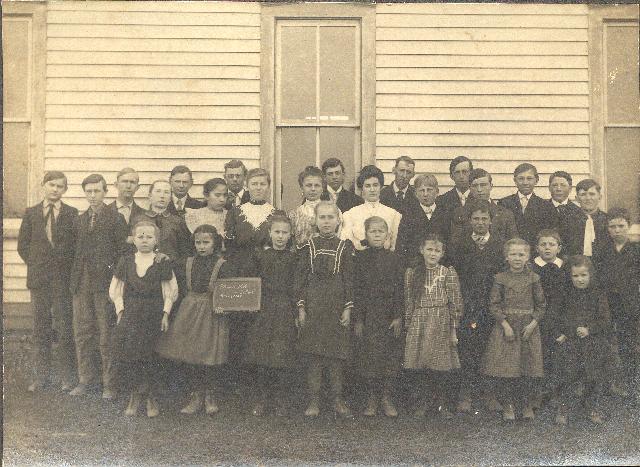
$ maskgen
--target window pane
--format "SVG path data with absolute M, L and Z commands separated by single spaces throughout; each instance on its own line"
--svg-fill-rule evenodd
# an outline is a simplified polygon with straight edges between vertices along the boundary
M 18 217 L 23 214 L 27 203 L 27 188 L 29 148 L 30 138 L 30 123 L 4 123 L 3 128 L 3 164 L 4 180 L 3 201 L 3 215 L 6 217 Z
M 320 165 L 327 159 L 333 157 L 340 159 L 345 167 L 346 174 L 345 181 L 345 186 L 351 191 L 355 175 L 355 149 L 354 145 L 355 139 L 355 135 L 360 131 L 354 128 L 320 127 Z
M 607 123 L 640 123 L 640 101 L 638 67 L 638 26 L 619 26 L 609 25 L 607 29 L 606 61 L 607 65 Z
M 321 120 L 336 121 L 354 121 L 356 108 L 355 104 L 356 82 L 355 64 L 356 58 L 356 28 L 349 26 L 321 26 L 320 31 L 320 112 Z
M 608 207 L 618 206 L 629 209 L 633 217 L 637 219 L 640 203 L 640 180 L 638 176 L 640 172 L 640 160 L 638 156 L 638 148 L 640 148 L 640 128 L 606 128 L 605 133 L 607 188 L 607 201 Z
M 316 121 L 316 28 L 312 26 L 303 27 L 295 26 L 283 26 L 281 30 L 280 59 L 280 98 L 281 120 L 294 120 Z
M 302 201 L 301 191 L 298 182 L 298 175 L 307 165 L 315 165 L 316 133 L 316 128 L 281 128 L 281 165 L 282 189 L 282 208 L 288 211 L 300 205 Z
M 3 45 L 3 117 L 27 119 L 30 117 L 28 100 L 30 47 L 29 46 L 29 20 L 3 20 L 3 29 L 2 33 Z

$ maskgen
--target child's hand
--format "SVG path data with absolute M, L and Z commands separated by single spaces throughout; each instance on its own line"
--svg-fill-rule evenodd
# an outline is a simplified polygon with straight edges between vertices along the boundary
M 297 328 L 299 329 L 304 327 L 305 326 L 306 316 L 306 312 L 304 308 L 300 307 L 298 310 L 298 316 L 296 319 L 295 323 Z
M 578 337 L 583 338 L 587 337 L 589 334 L 589 329 L 586 327 L 578 327 L 576 330 Z
M 354 326 L 354 332 L 356 336 L 356 337 L 361 338 L 363 334 L 364 324 L 361 322 L 356 322 Z
M 400 318 L 395 318 L 391 323 L 389 327 L 389 329 L 393 329 L 395 338 L 399 338 L 401 334 L 402 326 L 402 319 Z
M 457 332 L 455 328 L 453 328 L 451 332 L 450 341 L 451 345 L 453 346 L 457 346 L 458 343 Z
M 350 323 L 350 320 L 351 308 L 345 308 L 342 313 L 340 320 L 340 324 L 344 327 L 348 327 Z
M 505 320 L 503 320 L 502 325 L 505 336 L 505 338 L 507 342 L 511 342 L 515 340 L 515 337 L 514 332 L 512 328 L 509 323 Z
M 167 255 L 163 253 L 159 252 L 157 252 L 155 258 L 155 263 L 160 263 L 163 261 L 167 260 L 167 262 L 171 258 Z
M 162 332 L 166 332 L 168 330 L 169 326 L 169 314 L 165 312 L 163 315 L 162 321 L 161 324 L 161 330 Z
M 523 330 L 522 335 L 523 340 L 527 341 L 531 336 L 535 329 L 538 323 L 534 318 Z
M 560 343 L 564 343 L 567 339 L 567 337 L 563 334 L 556 339 L 556 342 Z

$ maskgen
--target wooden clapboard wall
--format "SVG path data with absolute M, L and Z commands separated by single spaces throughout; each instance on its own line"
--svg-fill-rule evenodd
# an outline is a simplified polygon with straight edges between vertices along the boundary
M 517 163 L 531 160 L 542 174 L 539 193 L 548 198 L 547 184 L 548 174 L 556 170 L 566 170 L 575 175 L 576 181 L 588 177 L 590 170 L 589 153 L 588 12 L 586 5 L 433 4 L 378 4 L 376 10 L 376 58 L 377 88 L 376 155 L 378 164 L 388 174 L 397 156 L 406 154 L 418 159 L 417 172 L 434 172 L 446 190 L 452 185 L 448 172 L 448 163 L 453 156 L 466 155 L 494 175 L 493 197 L 501 197 L 514 192 L 512 174 Z
M 47 22 L 47 70 L 45 170 L 62 169 L 69 176 L 70 187 L 66 196 L 70 203 L 82 209 L 86 208 L 80 182 L 90 172 L 100 172 L 112 183 L 119 167 L 130 166 L 140 171 L 142 185 L 137 195 L 144 202 L 150 181 L 166 177 L 174 165 L 185 164 L 193 170 L 196 185 L 191 190 L 192 195 L 202 197 L 200 185 L 209 178 L 222 175 L 224 162 L 232 158 L 243 159 L 249 168 L 259 166 L 260 75 L 260 7 L 258 3 L 232 2 L 172 2 L 69 1 L 48 3 Z

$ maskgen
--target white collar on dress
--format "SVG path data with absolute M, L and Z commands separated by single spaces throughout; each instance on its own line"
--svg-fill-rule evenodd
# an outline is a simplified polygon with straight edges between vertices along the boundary
M 534 259 L 534 263 L 538 266 L 543 267 L 548 264 L 550 264 L 545 261 L 539 256 Z M 556 257 L 552 264 L 554 264 L 560 268 L 564 264 L 562 259 L 557 257 Z

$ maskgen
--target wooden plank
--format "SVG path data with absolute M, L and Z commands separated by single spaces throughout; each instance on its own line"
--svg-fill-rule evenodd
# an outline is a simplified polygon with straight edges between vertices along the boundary
M 547 160 L 556 161 L 560 160 L 575 161 L 580 160 L 589 161 L 589 148 L 566 148 L 544 147 L 495 147 L 488 146 L 484 147 L 474 146 L 413 146 L 409 148 L 403 145 L 380 147 L 376 149 L 376 159 L 394 159 L 402 155 L 408 154 L 417 159 L 443 159 L 450 160 L 458 155 L 465 155 L 473 160 L 481 161 L 491 159 L 505 161 L 543 161 Z
M 56 50 L 65 51 L 90 51 L 143 52 L 147 51 L 156 52 L 204 52 L 208 53 L 221 52 L 260 52 L 260 41 L 251 39 L 182 39 L 166 38 L 158 39 L 136 38 L 53 38 L 49 37 L 47 41 L 47 50 L 52 51 Z M 570 51 L 569 47 L 565 46 L 560 49 Z
M 221 1 L 199 2 L 177 1 L 93 1 L 86 2 L 70 1 L 57 1 L 48 3 L 48 9 L 51 11 L 75 11 L 80 9 L 84 11 L 113 11 L 136 12 L 156 12 L 160 11 L 182 13 L 230 12 L 251 13 L 260 13 L 260 8 L 259 3 L 254 2 Z
M 491 94 L 508 95 L 589 95 L 588 82 L 493 82 L 487 81 L 483 82 L 465 81 L 377 81 L 377 94 L 403 94 L 448 95 L 455 94 L 486 95 Z
M 415 80 L 426 81 L 526 81 L 531 82 L 535 81 L 548 82 L 588 82 L 588 69 L 532 69 L 520 68 L 502 69 L 480 68 L 376 68 L 376 79 L 380 81 L 411 81 Z
M 17 239 L 11 238 L 3 238 L 2 246 L 3 250 L 10 251 L 17 251 Z
M 532 42 L 541 41 L 545 42 L 550 40 L 555 41 L 584 42 L 588 40 L 587 29 L 579 29 L 523 28 L 519 29 L 498 27 L 494 28 L 437 28 L 433 27 L 423 28 L 398 28 L 376 27 L 376 40 L 396 40 L 400 41 L 429 40 L 471 41 L 475 42 L 486 41 L 523 41 Z
M 162 133 L 144 133 L 124 132 L 114 133 L 92 132 L 48 132 L 45 138 L 47 144 L 82 144 L 93 145 L 126 144 L 169 145 L 173 146 L 186 144 L 187 145 L 260 145 L 260 135 L 256 133 Z
M 509 134 L 522 135 L 589 135 L 589 122 L 509 122 L 505 121 L 497 122 L 486 121 L 456 122 L 448 121 L 444 122 L 434 121 L 378 121 L 376 127 L 376 133 L 381 134 L 415 134 L 419 133 L 452 134 L 496 134 L 505 135 Z
M 571 68 L 586 69 L 588 60 L 586 56 L 534 56 L 526 55 L 494 56 L 490 55 L 482 56 L 455 56 L 433 55 L 415 55 L 401 56 L 389 54 L 391 55 L 376 55 L 376 68 L 440 68 L 444 67 L 453 68 L 523 68 L 544 69 L 548 68 L 557 69 Z
M 229 78 L 253 80 L 260 80 L 259 66 L 240 66 L 236 65 L 230 66 L 221 65 L 205 66 L 185 66 L 177 64 L 157 65 L 153 66 L 145 65 L 58 65 L 52 64 L 47 67 L 47 77 L 52 78 L 151 78 L 160 79 L 165 78 L 180 79 L 189 78 L 212 79 Z M 571 70 L 564 70 L 569 74 L 565 81 L 571 81 L 570 77 Z
M 47 24 L 123 24 L 146 25 L 182 25 L 203 26 L 214 25 L 227 26 L 231 25 L 248 26 L 259 26 L 260 13 L 203 13 L 167 12 L 130 12 L 122 11 L 106 12 L 73 10 L 65 11 L 49 10 L 47 16 Z
M 17 278 L 7 277 L 3 279 L 3 292 L 17 290 L 27 290 L 26 283 L 26 278 Z
M 3 265 L 6 264 L 23 264 L 23 262 L 18 253 L 17 250 L 8 250 L 4 249 L 3 252 Z
M 47 105 L 54 104 L 82 104 L 99 105 L 103 104 L 114 105 L 157 105 L 161 106 L 174 105 L 180 105 L 209 106 L 213 105 L 236 106 L 256 106 L 260 105 L 259 93 L 215 93 L 163 92 L 68 92 L 49 91 L 47 95 Z
M 207 158 L 212 159 L 219 158 L 228 160 L 234 158 L 245 160 L 258 160 L 260 156 L 259 146 L 236 146 L 224 145 L 202 146 L 185 145 L 177 146 L 144 145 L 140 144 L 130 145 L 97 145 L 91 146 L 65 144 L 49 144 L 46 148 L 46 161 L 51 161 L 57 158 L 80 158 L 111 159 L 111 165 L 114 159 L 123 161 L 122 166 L 126 166 L 126 160 L 141 158 L 146 159 L 174 159 Z
M 187 120 L 169 119 L 163 120 L 155 119 L 48 119 L 46 126 L 47 131 L 54 132 L 64 131 L 97 132 L 131 132 L 135 133 L 156 132 L 199 133 L 240 133 L 259 132 L 260 128 L 259 120 Z
M 3 277 L 18 277 L 27 278 L 27 268 L 26 264 L 3 264 Z
M 141 179 L 141 183 L 150 183 L 158 177 L 148 175 L 153 173 L 165 176 L 177 165 L 187 165 L 195 172 L 217 172 L 222 173 L 224 169 L 224 164 L 228 162 L 229 158 L 214 158 L 201 154 L 196 154 L 192 156 L 188 155 L 178 158 L 128 158 L 122 161 L 122 166 L 127 165 L 137 170 L 146 179 Z M 110 174 L 111 178 L 107 177 L 107 181 L 114 180 L 117 172 L 120 168 L 111 158 L 94 158 L 90 160 L 78 160 L 71 158 L 46 158 L 46 170 L 63 170 L 68 177 L 69 183 L 80 184 L 88 171 L 99 171 L 105 175 Z M 244 159 L 248 165 L 255 164 L 259 161 Z
M 117 119 L 148 119 L 217 120 L 221 119 L 234 120 L 260 120 L 260 107 L 242 106 L 238 107 L 230 106 L 156 106 L 110 105 L 63 105 L 51 104 L 47 106 L 46 113 L 47 118 Z
M 534 95 L 520 95 L 514 96 L 506 95 L 425 95 L 381 94 L 376 97 L 377 107 L 433 107 L 437 108 L 444 107 L 481 108 L 491 107 L 495 108 L 502 107 L 516 108 L 521 107 L 550 108 L 589 108 L 589 99 L 588 95 L 569 96 L 555 95 L 542 96 Z
M 529 55 L 557 56 L 588 55 L 587 42 L 533 42 L 519 41 L 509 42 L 505 41 L 499 42 L 439 41 L 402 41 L 392 40 L 386 41 L 376 40 L 376 54 L 421 55 L 490 55 L 494 56 L 509 55 L 517 55 L 525 51 Z
M 376 27 L 421 27 L 425 28 L 438 27 L 481 28 L 549 28 L 584 29 L 588 28 L 588 17 L 584 15 L 540 15 L 536 14 L 522 15 L 483 15 L 479 14 L 457 15 L 431 15 L 383 14 L 379 11 L 376 17 Z
M 166 65 L 170 63 L 179 63 L 186 66 L 191 65 L 232 65 L 259 66 L 260 54 L 256 53 L 191 53 L 183 52 L 179 53 L 163 52 L 129 52 L 125 53 L 115 52 L 92 52 L 70 51 L 48 51 L 47 56 L 47 64 L 107 64 L 124 65 L 128 64 L 137 65 Z
M 393 3 L 385 4 L 381 3 L 376 5 L 376 10 L 378 14 L 422 14 L 449 15 L 453 14 L 458 15 L 586 15 L 588 10 L 585 5 L 528 4 L 488 3 L 461 3 L 457 4 L 453 3 Z
M 589 122 L 589 109 L 535 108 L 378 108 L 376 114 L 378 123 L 386 120 L 401 121 L 437 121 L 441 120 L 458 121 L 537 121 L 545 122 L 549 121 L 568 122 Z
M 455 134 L 379 134 L 377 138 L 377 147 L 402 145 L 408 147 L 415 146 L 500 146 L 511 147 L 515 146 L 528 147 L 589 147 L 589 135 L 581 135 L 477 135 Z
M 104 92 L 108 91 L 145 92 L 176 92 L 209 93 L 259 93 L 260 84 L 258 80 L 214 79 L 177 79 L 167 78 L 163 79 L 143 78 L 48 78 L 47 83 L 47 91 L 97 91 Z
M 7 290 L 3 292 L 3 303 L 30 303 L 30 292 L 27 290 Z
M 548 175 L 558 170 L 563 170 L 572 173 L 588 173 L 589 169 L 589 161 L 533 161 L 540 174 L 547 174 L 547 178 L 541 176 L 539 181 L 537 190 L 547 192 L 546 183 L 548 180 Z M 507 185 L 514 186 L 511 173 L 521 161 L 515 161 L 507 166 L 504 161 L 488 160 L 477 161 L 478 166 L 492 174 L 498 176 L 507 175 Z M 416 160 L 416 173 L 426 173 L 443 174 L 448 179 L 448 170 L 451 159 L 429 160 Z M 395 159 L 377 159 L 377 166 L 384 172 L 391 172 L 395 163 Z M 549 195 L 545 192 L 544 196 Z
M 207 26 L 173 25 L 168 26 L 158 25 L 130 25 L 110 24 L 106 25 L 84 24 L 48 24 L 47 34 L 49 38 L 64 37 L 71 37 L 86 38 L 90 37 L 109 38 L 148 38 L 201 39 L 260 39 L 260 26 Z

